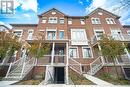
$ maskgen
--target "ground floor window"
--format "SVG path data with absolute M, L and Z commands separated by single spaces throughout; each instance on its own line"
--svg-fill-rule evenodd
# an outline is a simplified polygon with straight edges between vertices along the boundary
M 83 58 L 90 58 L 91 56 L 91 52 L 90 48 L 84 48 L 83 46 Z
M 72 58 L 77 58 L 78 56 L 77 48 L 70 48 L 69 51 L 69 57 Z

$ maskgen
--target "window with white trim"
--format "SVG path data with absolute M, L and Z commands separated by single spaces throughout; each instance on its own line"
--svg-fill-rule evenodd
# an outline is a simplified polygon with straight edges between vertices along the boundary
M 106 18 L 107 25 L 108 24 L 116 24 L 113 18 Z
M 101 39 L 103 36 L 104 31 L 102 30 L 94 30 L 94 31 L 96 35 L 97 40 L 101 40 Z
M 128 35 L 130 35 L 130 30 L 127 31 Z
M 59 37 L 60 39 L 64 39 L 64 31 L 59 31 Z
M 15 36 L 16 35 L 18 38 L 22 37 L 22 30 L 17 30 L 19 31 L 15 31 L 13 32 Z
M 59 20 L 60 24 L 64 24 L 64 18 L 60 18 Z
M 86 24 L 85 23 L 85 19 L 80 19 L 81 26 L 82 25 Z
M 85 29 L 71 29 L 71 45 L 88 45 L 88 42 Z
M 121 30 L 117 29 L 111 29 L 111 33 L 112 37 L 113 38 L 117 40 L 121 40 L 122 39 L 122 35 Z
M 56 31 L 47 31 L 47 39 L 56 39 Z
M 42 17 L 42 23 L 46 23 L 47 19 L 47 17 Z
M 91 56 L 91 49 L 86 47 L 83 47 L 82 51 L 83 49 L 83 58 L 90 58 Z
M 98 18 L 91 18 L 92 24 L 101 24 L 100 19 Z
M 49 17 L 48 23 L 52 23 L 53 24 L 57 23 L 57 17 Z
M 68 18 L 68 24 L 72 24 L 72 19 L 70 18 Z
M 33 34 L 33 30 L 28 30 L 28 35 L 27 39 L 30 40 L 32 40 Z
M 78 53 L 77 48 L 70 48 L 69 51 L 69 57 L 72 58 L 78 58 Z

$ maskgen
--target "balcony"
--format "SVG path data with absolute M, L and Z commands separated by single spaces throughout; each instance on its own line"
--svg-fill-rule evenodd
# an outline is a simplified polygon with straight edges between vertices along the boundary
M 115 40 L 124 41 L 130 41 L 130 35 L 126 34 L 120 34 L 122 35 L 118 34 L 114 34 L 112 35 L 108 35 L 108 37 L 111 37 L 115 39 Z M 101 37 L 98 37 L 95 35 L 93 36 L 91 42 L 92 40 L 92 44 L 94 44 L 98 41 L 101 40 Z
M 52 38 L 46 37 L 46 40 L 53 40 L 51 41 L 58 40 L 68 40 L 68 37 L 62 37 L 64 38 L 56 37 Z
M 118 59 L 117 57 L 115 60 L 116 65 L 130 65 L 130 60 L 127 54 L 123 54 L 125 55 L 121 55 Z M 107 65 L 113 65 L 114 64 L 112 59 L 110 58 L 107 59 L 106 57 L 104 60 L 104 64 Z
M 44 57 L 37 59 L 37 63 L 36 61 L 37 66 L 51 65 L 52 61 L 52 56 L 50 55 L 44 55 Z M 66 60 L 65 61 L 66 56 L 64 55 L 54 55 L 54 57 L 53 64 L 57 65 L 60 64 L 64 65 Z
M 50 49 L 48 53 L 42 57 L 38 59 L 37 60 L 37 64 L 38 66 L 49 65 L 53 64 L 54 65 L 60 65 L 58 64 L 62 65 L 60 64 L 65 65 L 66 63 L 66 51 L 65 53 L 66 49 L 66 44 L 60 43 L 58 44 L 51 44 Z

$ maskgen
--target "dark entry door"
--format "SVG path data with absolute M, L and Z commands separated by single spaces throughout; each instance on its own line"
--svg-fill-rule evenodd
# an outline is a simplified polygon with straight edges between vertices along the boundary
M 55 67 L 54 78 L 54 83 L 59 84 L 64 84 L 64 67 Z

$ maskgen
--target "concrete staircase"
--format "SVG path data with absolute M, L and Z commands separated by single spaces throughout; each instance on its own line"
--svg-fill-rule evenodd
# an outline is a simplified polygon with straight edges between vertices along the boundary
M 55 83 L 54 82 L 54 67 L 50 65 L 48 65 L 46 66 L 45 79 L 43 84 L 46 84 L 44 85 L 49 84 Z
M 69 67 L 73 70 L 81 75 L 81 74 L 85 73 L 91 75 L 95 75 L 103 66 L 101 58 L 101 56 L 100 56 L 96 59 L 91 63 L 90 63 L 89 67 L 91 68 L 86 72 L 83 72 L 82 69 L 82 64 L 79 62 L 73 59 L 69 59 Z
M 96 60 L 91 63 L 90 64 L 90 70 L 86 73 L 90 75 L 95 75 L 103 66 L 101 59 L 101 57 L 98 57 Z
M 10 64 L 8 71 L 4 79 L 3 80 L 13 81 L 14 79 L 14 81 L 18 80 L 16 81 L 21 80 L 29 73 L 29 71 L 33 68 L 35 61 L 35 60 L 36 59 L 32 58 L 26 62 L 25 63 L 23 59 L 20 59 L 15 62 Z

